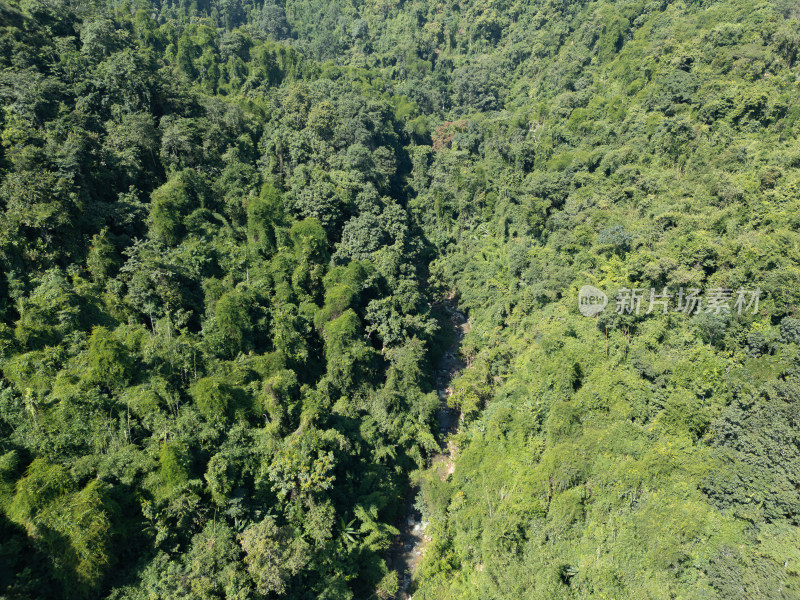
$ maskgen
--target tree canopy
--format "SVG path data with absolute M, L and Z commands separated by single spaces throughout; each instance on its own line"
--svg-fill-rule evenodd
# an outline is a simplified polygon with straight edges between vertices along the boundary
M 392 598 L 403 583 L 390 558 L 414 493 L 427 540 L 410 589 L 417 599 L 790 598 L 800 597 L 799 414 L 800 11 L 792 0 L 449 2 L 96 1 L 0 0 L 0 596 L 12 598 L 138 599 L 209 598 Z M 748 311 L 615 311 L 615 298 L 598 318 L 581 316 L 576 299 L 584 284 L 603 290 L 724 290 L 759 289 L 762 302 Z M 459 356 L 467 367 L 447 386 L 448 403 L 462 418 L 447 461 L 438 460 L 442 355 L 452 342 L 445 297 L 470 318 Z

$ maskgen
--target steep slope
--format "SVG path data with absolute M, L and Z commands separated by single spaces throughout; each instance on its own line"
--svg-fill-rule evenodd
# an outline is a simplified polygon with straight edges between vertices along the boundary
M 428 544 L 412 585 L 414 598 L 794 598 L 800 596 L 798 345 L 800 162 L 800 12 L 793 0 L 531 2 L 285 2 L 99 3 L 25 0 L 0 6 L 0 370 L 0 591 L 15 598 L 391 598 L 401 585 L 388 562 L 410 482 L 418 482 Z M 468 368 L 453 382 L 450 402 L 464 417 L 453 443 L 454 469 L 423 471 L 439 450 L 435 364 L 447 346 L 435 301 L 454 293 L 472 325 L 460 348 Z M 607 293 L 610 305 L 596 318 L 579 313 L 578 291 L 588 284 Z M 642 291 L 640 311 L 615 312 L 620 289 Z M 692 288 L 705 299 L 700 311 L 674 310 Z M 759 305 L 736 311 L 737 294 L 759 289 Z M 649 306 L 650 290 L 672 296 L 667 313 Z M 712 302 L 728 289 L 728 312 Z

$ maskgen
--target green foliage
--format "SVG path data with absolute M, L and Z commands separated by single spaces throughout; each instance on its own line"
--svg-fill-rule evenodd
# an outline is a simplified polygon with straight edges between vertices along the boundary
M 265 184 L 262 188 L 260 194 L 250 199 L 247 205 L 247 218 L 248 236 L 250 243 L 264 254 L 269 255 L 277 249 L 277 239 L 276 228 L 282 224 L 283 209 L 280 194 L 271 184 Z
M 0 507 L 6 512 L 14 496 L 14 484 L 20 468 L 20 457 L 17 451 L 11 450 L 0 457 Z
M 382 473 L 361 482 L 360 471 L 373 465 L 359 440 L 358 421 L 375 422 L 364 401 L 399 377 L 379 362 L 360 320 L 371 302 L 385 298 L 412 311 L 392 340 L 397 344 L 430 332 L 423 295 L 408 292 L 423 281 L 422 263 L 406 269 L 425 245 L 409 227 L 402 197 L 402 150 L 394 119 L 421 116 L 410 100 L 396 111 L 376 74 L 328 73 L 294 48 L 264 39 L 257 29 L 280 41 L 294 34 L 284 8 L 223 3 L 206 15 L 206 6 L 53 7 L 27 2 L 20 11 L 3 6 L 0 33 L 3 109 L 0 119 L 0 224 L 2 372 L 0 426 L 3 557 L 16 556 L 0 569 L 0 595 L 51 597 L 246 597 L 283 592 L 286 596 L 353 597 L 378 588 L 385 595 L 395 582 L 382 561 L 395 513 L 366 508 L 363 547 L 342 546 L 334 532 L 335 522 L 364 497 L 364 506 L 396 496 L 405 484 L 405 456 L 395 458 L 390 447 L 398 442 L 411 453 L 413 436 L 430 433 L 431 403 L 419 389 L 407 394 L 427 417 L 405 425 L 398 409 L 374 431 L 369 437 Z M 324 409 L 338 403 L 343 411 L 355 396 L 360 409 L 354 422 Z M 382 234 L 366 245 L 355 232 L 375 218 Z M 366 21 L 351 31 L 365 45 L 371 31 Z M 403 363 L 419 370 L 424 351 Z M 344 227 L 352 244 L 337 254 Z
M 91 274 L 94 280 L 100 282 L 105 281 L 111 276 L 115 275 L 120 265 L 120 259 L 113 243 L 110 238 L 108 232 L 105 228 L 100 233 L 95 235 L 92 242 L 87 259 L 87 268 Z
M 103 327 L 95 327 L 88 341 L 87 356 L 88 363 L 84 378 L 87 383 L 102 385 L 110 389 L 120 389 L 125 387 L 129 381 L 133 368 L 133 363 L 125 346 L 114 337 L 113 333 Z
M 86 598 L 95 593 L 101 582 L 111 559 L 111 518 L 116 509 L 107 500 L 104 485 L 98 481 L 92 481 L 81 490 L 75 491 L 75 485 L 63 467 L 49 464 L 42 459 L 35 459 L 28 468 L 23 478 L 18 481 L 15 494 L 7 513 L 11 520 L 25 527 L 28 532 L 44 550 L 61 558 L 54 569 L 54 576 L 63 586 L 65 598 Z
M 250 310 L 250 306 L 253 302 L 253 295 L 245 291 L 234 291 L 225 293 L 217 300 L 214 310 L 214 323 L 218 337 L 217 343 L 221 355 L 231 358 L 237 356 L 239 352 L 251 350 L 254 344 L 253 333 L 254 329 Z
M 375 268 L 368 261 L 355 261 L 344 267 L 335 267 L 328 272 L 323 281 L 325 292 L 324 306 L 314 319 L 318 328 L 327 322 L 338 317 L 349 308 L 360 308 L 359 297 L 368 286 L 375 274 Z
M 36 459 L 28 466 L 24 478 L 18 481 L 14 498 L 8 510 L 8 514 L 11 519 L 21 524 L 32 523 L 39 513 L 62 494 L 73 489 L 73 485 L 65 469 L 60 466 L 50 464 L 43 459 Z
M 184 484 L 189 480 L 190 458 L 184 445 L 177 442 L 164 443 L 159 453 L 159 476 L 167 490 L 178 487 Z
M 308 562 L 308 547 L 302 539 L 294 538 L 290 529 L 278 527 L 272 517 L 266 517 L 261 521 L 250 526 L 240 535 L 240 543 L 245 555 L 244 561 L 248 571 L 255 583 L 256 592 L 265 596 L 271 593 L 284 594 L 286 590 L 286 582 L 289 577 L 298 573 Z
M 18 309 L 20 317 L 16 324 L 15 335 L 20 344 L 31 349 L 38 349 L 45 345 L 55 345 L 69 332 L 75 329 L 79 324 L 80 307 L 78 298 L 69 282 L 62 272 L 53 268 L 42 275 L 32 293 L 21 301 Z
M 251 410 L 251 403 L 242 389 L 230 384 L 220 377 L 210 376 L 199 379 L 191 388 L 190 392 L 201 414 L 209 423 L 222 424 L 233 418 L 246 418 Z
M 150 214 L 152 231 L 155 238 L 169 245 L 176 245 L 182 238 L 185 233 L 184 220 L 192 209 L 197 207 L 189 184 L 184 177 L 178 176 L 171 179 L 152 193 Z
M 428 542 L 414 577 L 414 598 L 791 598 L 798 595 L 797 448 L 798 247 L 800 14 L 789 0 L 485 3 L 222 2 L 109 4 L 24 0 L 0 6 L 0 595 L 16 598 L 389 598 L 407 592 L 394 548 L 410 482 L 418 480 Z M 614 300 L 597 320 L 580 316 L 573 298 L 587 283 L 602 288 L 762 288 L 759 309 L 745 314 L 614 314 Z M 447 295 L 470 315 L 459 356 L 440 357 L 449 325 L 437 302 Z M 436 434 L 439 391 L 462 417 L 444 461 Z M 453 382 L 437 366 L 465 364 Z

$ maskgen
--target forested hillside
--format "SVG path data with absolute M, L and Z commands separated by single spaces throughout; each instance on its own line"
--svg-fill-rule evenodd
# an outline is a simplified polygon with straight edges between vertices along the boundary
M 415 599 L 800 599 L 800 9 L 794 0 L 413 1 L 221 0 L 187 2 L 40 0 L 0 0 L 0 597 L 18 599 L 385 599 L 403 596 L 402 574 L 389 566 L 409 494 L 417 493 L 428 537 L 410 589 Z M 444 297 L 458 303 L 471 322 L 461 350 L 466 365 L 447 400 L 463 415 L 451 463 L 430 461 L 440 451 L 434 366 L 451 342 Z M 744 311 L 615 311 L 617 289 L 761 291 L 760 302 Z M 587 284 L 608 292 L 610 306 L 596 318 L 579 313 L 578 290 Z

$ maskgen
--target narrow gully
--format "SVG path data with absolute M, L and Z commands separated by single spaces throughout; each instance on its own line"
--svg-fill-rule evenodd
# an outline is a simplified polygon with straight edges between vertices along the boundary
M 440 405 L 437 411 L 439 430 L 437 438 L 440 446 L 440 452 L 432 457 L 431 464 L 442 462 L 448 463 L 445 473 L 452 474 L 453 467 L 451 455 L 450 438 L 458 429 L 461 412 L 448 406 L 447 401 L 452 392 L 451 383 L 454 377 L 466 366 L 459 356 L 459 350 L 465 333 L 469 331 L 469 323 L 464 313 L 459 311 L 452 297 L 443 301 L 441 305 L 447 314 L 452 328 L 451 342 L 436 365 L 435 374 L 435 387 L 440 400 Z M 390 566 L 398 575 L 399 589 L 395 600 L 412 600 L 411 589 L 414 572 L 423 555 L 424 547 L 428 540 L 425 534 L 427 523 L 423 522 L 420 512 L 415 506 L 415 500 L 419 491 L 417 487 L 411 487 L 407 493 L 405 517 L 400 528 L 400 534 L 390 552 Z

